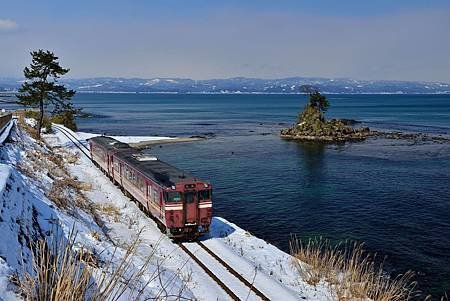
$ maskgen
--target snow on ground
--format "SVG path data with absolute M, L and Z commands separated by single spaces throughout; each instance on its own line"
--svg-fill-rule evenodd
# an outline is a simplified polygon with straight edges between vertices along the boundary
M 169 140 L 178 139 L 173 137 L 155 136 L 109 136 L 119 141 L 126 143 L 135 143 L 151 141 L 162 140 Z M 72 134 L 73 132 L 77 138 L 77 139 L 82 140 L 86 140 L 94 137 L 101 136 L 101 134 L 90 133 L 84 132 L 76 132 L 75 134 L 73 131 L 69 130 Z
M 42 153 L 51 152 L 46 146 L 39 145 L 23 131 L 13 128 L 13 143 L 7 143 L 1 149 L 0 184 L 3 205 L 0 216 L 0 232 L 5 239 L 0 240 L 0 300 L 15 300 L 14 288 L 8 282 L 8 275 L 15 271 L 20 272 L 23 268 L 19 258 L 21 250 L 26 261 L 30 260 L 26 239 L 35 239 L 44 237 L 54 223 L 60 223 L 67 234 L 75 223 L 77 234 L 77 244 L 97 254 L 104 260 L 117 247 L 119 255 L 139 234 L 139 246 L 132 258 L 135 267 L 139 267 L 150 256 L 150 264 L 141 278 L 149 283 L 146 289 L 146 293 L 153 296 L 159 295 L 160 299 L 175 299 L 180 293 L 184 298 L 202 300 L 230 300 L 229 296 L 169 238 L 161 233 L 154 222 L 143 213 L 86 157 L 59 131 L 44 136 L 46 141 L 56 154 L 62 156 L 68 173 L 82 183 L 88 183 L 90 187 L 83 192 L 83 196 L 93 204 L 98 215 L 95 219 L 90 213 L 80 207 L 72 210 L 58 208 L 47 196 L 55 182 L 54 167 L 39 167 Z M 332 299 L 327 285 L 311 286 L 302 281 L 298 271 L 292 266 L 292 257 L 273 246 L 220 217 L 214 217 L 210 233 L 202 240 L 206 245 L 259 289 L 273 300 L 292 300 L 296 299 L 319 300 Z M 72 133 L 81 140 L 91 138 L 93 134 L 81 133 Z M 141 141 L 142 137 L 122 137 L 124 142 Z M 255 295 L 249 293 L 248 300 L 259 300 Z M 79 160 L 68 160 L 75 155 L 79 156 Z M 214 271 L 220 277 L 220 268 Z M 158 140 L 163 137 L 149 137 Z M 49 160 L 44 155 L 41 160 Z
M 0 145 L 4 143 L 4 142 L 8 136 L 11 129 L 15 123 L 15 120 L 13 120 L 11 121 L 2 128 L 4 129 L 0 129 Z
M 152 136 L 109 136 L 119 141 L 126 143 L 137 143 L 150 141 L 163 140 L 169 140 L 178 139 L 173 137 Z M 93 137 L 100 136 L 99 134 L 95 134 L 82 132 L 77 132 L 77 134 L 80 138 L 85 140 Z
M 117 239 L 109 239 L 109 223 L 98 222 L 85 208 L 70 208 L 63 209 L 49 199 L 53 185 L 57 182 L 57 176 L 64 173 L 49 161 L 53 155 L 46 147 L 37 143 L 25 133 L 13 128 L 11 143 L 7 143 L 1 148 L 0 181 L 1 196 L 0 231 L 2 238 L 0 242 L 0 300 L 16 300 L 15 288 L 7 279 L 14 273 L 22 275 L 24 271 L 31 272 L 31 252 L 29 248 L 30 242 L 45 239 L 58 224 L 67 236 L 73 227 L 77 233 L 76 240 L 76 248 L 82 248 L 97 256 L 100 262 L 109 262 L 114 254 L 112 266 L 116 266 L 125 255 L 126 249 L 135 239 L 140 229 L 134 227 L 136 220 L 124 220 L 120 223 L 112 222 Z M 139 278 L 140 283 L 149 282 L 144 291 L 144 296 L 160 296 L 160 299 L 171 299 L 166 296 L 180 294 L 187 298 L 193 298 L 193 294 L 184 285 L 185 281 L 178 270 L 184 263 L 181 259 L 173 269 L 168 269 L 162 265 L 167 254 L 159 253 L 150 258 L 150 263 L 144 274 Z M 137 271 L 158 247 L 157 243 L 158 239 L 153 239 L 152 244 L 140 243 L 135 254 L 132 256 L 130 272 Z M 127 290 L 121 300 L 128 300 L 132 292 Z M 99 218 L 107 220 L 111 217 L 102 212 Z M 66 198 L 77 197 L 67 191 Z M 92 197 L 97 196 L 93 190 Z
M 286 300 L 294 298 L 323 299 L 329 295 L 328 287 L 323 286 L 313 287 L 300 280 L 298 272 L 292 263 L 292 257 L 270 244 L 250 234 L 246 231 L 220 217 L 214 217 L 210 233 L 205 239 L 204 243 L 214 251 L 225 256 L 224 260 L 234 267 L 249 280 L 253 279 L 256 269 L 255 286 L 260 287 L 271 287 L 271 291 L 267 291 L 267 295 L 278 296 L 283 295 Z M 161 233 L 153 222 L 140 212 L 138 208 L 132 203 L 96 168 L 91 164 L 87 158 L 81 158 L 79 166 L 74 166 L 70 169 L 81 179 L 86 182 L 93 183 L 93 187 L 91 199 L 96 199 L 96 202 L 107 203 L 113 201 L 121 210 L 122 214 L 121 218 L 133 220 L 140 226 L 148 227 L 144 236 L 153 242 L 161 238 Z M 184 253 L 164 236 L 162 246 L 177 259 L 179 253 L 184 260 Z M 57 138 L 60 143 L 76 151 L 71 143 L 67 144 L 65 137 L 57 133 L 52 139 Z M 117 230 L 111 225 L 112 235 L 120 236 L 122 229 Z M 201 298 L 201 294 L 196 294 L 196 288 L 192 287 L 195 296 Z

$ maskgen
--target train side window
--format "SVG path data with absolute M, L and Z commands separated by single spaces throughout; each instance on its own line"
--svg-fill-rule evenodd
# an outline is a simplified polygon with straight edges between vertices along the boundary
M 155 190 L 157 189 L 153 190 L 153 202 L 156 202 L 154 203 L 159 204 L 159 194 L 157 190 Z
M 165 200 L 167 203 L 180 202 L 181 200 L 181 193 L 179 192 L 167 192 L 166 195 Z
M 198 191 L 198 194 L 199 200 L 209 200 L 211 198 L 211 194 L 210 192 L 212 191 L 208 190 L 202 190 Z
M 145 193 L 145 184 L 144 180 L 140 177 L 138 179 L 139 186 L 139 190 L 144 193 Z
M 147 187 L 148 192 L 147 190 L 148 198 L 150 200 L 152 200 L 152 196 L 153 196 L 152 192 L 152 188 L 149 184 Z
M 186 203 L 193 203 L 194 201 L 194 192 L 186 192 L 184 195 Z

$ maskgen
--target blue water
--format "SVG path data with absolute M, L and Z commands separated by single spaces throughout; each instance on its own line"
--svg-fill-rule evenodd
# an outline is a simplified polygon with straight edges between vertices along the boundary
M 450 143 L 416 143 L 373 138 L 365 142 L 330 145 L 286 141 L 279 138 L 279 130 L 294 122 L 298 112 L 306 103 L 306 97 L 295 95 L 152 95 L 126 94 L 78 94 L 74 101 L 95 117 L 79 120 L 79 130 L 129 135 L 173 135 L 182 136 L 214 134 L 214 138 L 199 142 L 153 147 L 150 151 L 165 160 L 211 181 L 214 186 L 214 209 L 216 215 L 222 216 L 287 251 L 289 235 L 295 233 L 304 238 L 322 236 L 335 241 L 349 239 L 364 242 L 367 249 L 378 254 L 382 258 L 387 255 L 386 268 L 395 274 L 411 269 L 418 273 L 417 280 L 424 295 L 432 294 L 437 298 L 450 290 Z M 450 96 L 440 95 L 331 95 L 331 107 L 326 116 L 356 119 L 362 121 L 364 126 L 384 130 L 396 130 L 450 136 Z

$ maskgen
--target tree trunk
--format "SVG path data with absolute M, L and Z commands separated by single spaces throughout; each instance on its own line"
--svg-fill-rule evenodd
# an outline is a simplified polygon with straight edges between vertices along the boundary
M 40 112 L 38 124 L 37 135 L 38 140 L 41 140 L 41 130 L 43 121 L 44 113 L 44 104 L 42 100 L 40 102 Z

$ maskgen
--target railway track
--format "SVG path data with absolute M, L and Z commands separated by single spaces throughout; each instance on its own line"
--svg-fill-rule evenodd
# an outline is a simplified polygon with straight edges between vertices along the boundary
M 177 243 L 180 248 L 210 277 L 234 300 L 238 301 L 243 300 L 247 300 L 251 297 L 263 300 L 271 300 L 253 285 L 254 284 L 246 279 L 210 249 L 201 242 L 197 241 L 192 243 Z M 89 149 L 77 138 L 69 131 L 62 127 L 54 124 L 53 127 L 61 132 L 65 136 L 85 155 L 91 160 L 92 160 Z M 193 246 L 198 246 L 198 250 L 193 250 Z M 218 270 L 220 273 L 220 278 L 219 275 Z
M 181 249 L 192 258 L 194 262 L 202 268 L 208 276 L 209 276 L 234 300 L 247 300 L 250 296 L 258 298 L 262 300 L 271 300 L 253 285 L 253 281 L 251 282 L 246 279 L 209 248 L 201 242 L 197 241 L 192 243 L 178 243 Z M 195 249 L 196 245 L 200 248 Z
M 91 155 L 90 157 L 90 152 L 89 148 L 85 145 L 69 131 L 62 127 L 58 125 L 53 125 L 53 129 L 54 128 L 58 130 L 70 140 L 79 150 L 91 160 L 92 160 Z

